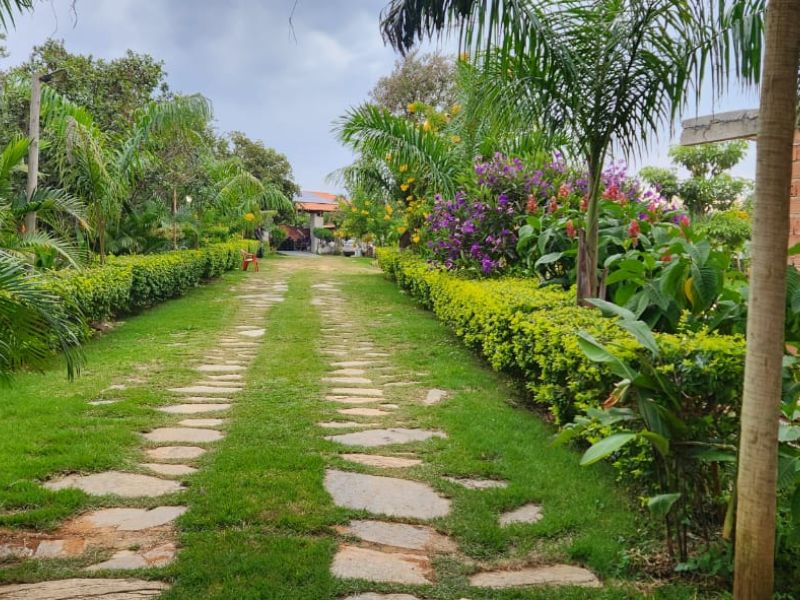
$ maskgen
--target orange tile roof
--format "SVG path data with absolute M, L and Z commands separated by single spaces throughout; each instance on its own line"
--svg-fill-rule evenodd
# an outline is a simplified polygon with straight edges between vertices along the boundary
M 297 202 L 296 204 L 299 209 L 310 212 L 330 212 L 338 210 L 338 204 L 326 203 L 302 202 Z

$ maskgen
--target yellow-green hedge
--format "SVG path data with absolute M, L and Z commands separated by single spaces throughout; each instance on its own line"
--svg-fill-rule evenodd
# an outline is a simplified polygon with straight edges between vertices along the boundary
M 540 288 L 533 279 L 468 280 L 432 268 L 419 256 L 390 249 L 378 249 L 378 263 L 388 276 L 429 308 L 469 346 L 483 355 L 495 369 L 509 372 L 523 380 L 534 402 L 546 405 L 560 424 L 570 422 L 576 414 L 605 400 L 617 378 L 602 365 L 589 361 L 578 346 L 577 332 L 583 330 L 605 343 L 622 349 L 635 364 L 639 350 L 628 334 L 610 319 L 604 318 L 597 311 L 576 307 L 574 293 L 554 288 Z M 744 343 L 741 337 L 689 332 L 675 335 L 656 334 L 662 353 L 659 370 L 680 381 L 687 402 L 691 402 L 698 414 L 717 415 L 723 412 L 730 421 L 709 426 L 735 429 L 738 417 L 743 371 Z
M 196 250 L 180 250 L 160 254 L 111 257 L 105 265 L 99 265 L 80 270 L 67 270 L 54 272 L 46 277 L 44 286 L 63 300 L 64 310 L 76 321 L 88 323 L 101 321 L 150 306 L 181 295 L 204 280 L 217 277 L 226 271 L 235 268 L 240 262 L 240 249 L 247 246 L 247 242 L 230 242 L 212 245 Z

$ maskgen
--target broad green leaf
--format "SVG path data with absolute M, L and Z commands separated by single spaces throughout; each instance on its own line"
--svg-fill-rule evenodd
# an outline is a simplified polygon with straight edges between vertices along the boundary
M 653 356 L 659 356 L 659 349 L 655 339 L 647 324 L 642 321 L 634 320 L 630 321 L 626 320 L 620 320 L 619 325 L 625 329 L 643 346 L 650 351 Z
M 715 448 L 708 448 L 694 453 L 694 457 L 701 462 L 736 462 L 736 455 L 734 451 L 727 451 Z
M 580 462 L 580 466 L 587 466 L 595 463 L 609 456 L 618 450 L 626 444 L 638 436 L 634 433 L 622 433 L 609 436 L 591 446 L 583 455 Z
M 585 332 L 578 332 L 578 341 L 579 345 L 588 358 L 594 362 L 604 363 L 608 364 L 613 373 L 623 378 L 633 380 L 636 374 L 625 362 L 615 356 L 610 352 L 590 335 Z
M 598 308 L 603 312 L 605 316 L 612 315 L 625 319 L 635 320 L 634 313 L 625 308 L 611 302 L 597 298 L 591 298 L 586 301 Z
M 677 500 L 681 497 L 681 493 L 669 493 L 667 494 L 661 494 L 648 498 L 647 506 L 651 513 L 658 518 L 663 518 L 667 516 Z
M 670 444 L 668 439 L 652 431 L 642 431 L 640 433 L 641 437 L 647 439 L 658 451 L 663 456 L 668 456 Z
M 795 490 L 791 502 L 791 512 L 792 518 L 796 526 L 800 526 L 800 485 L 798 485 Z
M 779 442 L 792 442 L 800 439 L 800 426 L 789 424 L 790 423 L 781 422 L 779 425 Z
M 559 260 L 563 257 L 563 252 L 554 252 L 542 256 L 535 262 L 534 267 L 537 267 L 541 265 L 548 264 L 555 262 Z

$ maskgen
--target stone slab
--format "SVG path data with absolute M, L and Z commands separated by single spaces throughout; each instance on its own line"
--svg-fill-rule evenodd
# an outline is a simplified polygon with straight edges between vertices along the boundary
M 365 374 L 367 372 L 363 369 L 357 368 L 340 368 L 342 369 L 337 369 L 330 372 L 330 375 L 335 377 L 346 376 L 360 376 Z
M 139 531 L 168 524 L 172 522 L 188 510 L 186 506 L 162 506 L 151 509 L 129 508 L 110 508 L 97 510 L 80 516 L 76 524 L 93 529 L 112 529 L 122 531 Z
M 255 329 L 239 331 L 239 335 L 244 336 L 251 338 L 257 338 L 262 337 L 265 333 L 265 329 L 261 328 L 259 329 Z
M 330 391 L 332 395 L 347 396 L 356 396 L 379 397 L 383 397 L 383 391 L 376 388 L 354 388 L 346 387 L 344 388 L 334 388 Z
M 364 407 L 354 407 L 356 408 L 339 409 L 337 412 L 341 414 L 352 416 L 379 417 L 382 416 L 390 415 L 391 413 L 380 409 Z
M 78 538 L 70 538 L 66 539 L 53 539 L 40 541 L 34 554 L 34 558 L 41 559 L 66 558 L 76 556 L 83 553 L 87 545 L 86 540 Z
M 160 443 L 163 442 L 178 442 L 201 443 L 215 442 L 223 438 L 224 434 L 219 431 L 210 429 L 186 427 L 168 427 L 164 428 L 158 428 L 143 435 L 148 441 Z
M 34 550 L 28 547 L 11 544 L 0 544 L 0 561 L 7 560 L 7 559 L 20 560 L 29 558 L 34 555 Z
M 391 456 L 385 456 L 368 454 L 354 453 L 340 455 L 343 459 L 363 465 L 381 468 L 407 468 L 422 464 L 422 460 Z
M 148 469 L 157 474 L 167 476 L 183 476 L 192 474 L 197 471 L 197 469 L 188 465 L 176 464 L 146 463 L 142 463 L 141 466 Z
M 341 385 L 372 385 L 373 383 L 371 379 L 363 377 L 323 377 L 321 382 L 325 383 Z
M 119 400 L 114 400 L 110 399 L 108 400 L 100 400 L 92 401 L 88 402 L 89 405 L 96 406 L 106 405 L 113 404 L 119 402 Z
M 87 567 L 86 571 L 93 572 L 103 570 L 127 570 L 144 568 L 165 566 L 174 560 L 177 551 L 174 544 L 170 543 L 166 543 L 146 551 L 121 550 L 115 553 L 109 560 Z
M 182 427 L 187 427 L 191 428 L 195 427 L 204 428 L 212 428 L 221 426 L 225 421 L 224 419 L 216 418 L 190 418 L 181 420 L 178 424 Z
M 541 520 L 543 516 L 541 506 L 533 503 L 529 503 L 511 511 L 506 512 L 500 515 L 499 522 L 501 526 L 507 526 L 512 524 L 527 523 L 535 523 Z
M 422 402 L 426 405 L 432 405 L 440 402 L 447 396 L 447 392 L 443 390 L 437 389 L 429 389 L 425 397 Z
M 155 497 L 170 493 L 181 491 L 183 486 L 175 481 L 161 479 L 147 475 L 110 471 L 88 475 L 70 475 L 47 482 L 43 485 L 50 490 L 60 490 L 70 488 L 77 488 L 88 494 L 97 496 L 112 495 L 131 498 L 138 497 Z
M 227 403 L 210 403 L 206 404 L 199 403 L 195 404 L 183 404 L 171 405 L 157 408 L 158 411 L 170 414 L 194 414 L 212 412 L 221 412 L 229 409 L 231 405 Z
M 331 571 L 334 576 L 343 579 L 360 579 L 369 581 L 408 584 L 431 584 L 430 580 L 426 575 L 431 569 L 430 562 L 427 557 L 414 554 L 396 553 L 387 553 L 376 550 L 343 545 L 339 549 L 333 560 Z
M 206 365 L 201 365 L 196 368 L 197 371 L 208 373 L 232 373 L 244 371 L 247 369 L 242 366 L 222 364 L 204 364 Z
M 570 565 L 553 565 L 542 567 L 530 568 L 513 571 L 492 571 L 479 573 L 470 577 L 470 585 L 476 587 L 498 589 L 531 586 L 553 586 L 564 585 L 596 588 L 601 586 L 599 579 L 592 573 L 585 569 Z
M 509 484 L 505 481 L 486 479 L 460 478 L 454 477 L 444 477 L 445 480 L 455 483 L 469 489 L 479 490 L 488 489 L 506 488 Z
M 341 471 L 331 469 L 326 471 L 324 486 L 338 506 L 358 510 L 365 510 L 374 514 L 382 514 L 390 516 L 428 519 L 445 516 L 450 513 L 450 500 L 440 496 L 427 485 L 409 480 Z
M 435 437 L 446 438 L 444 433 L 436 431 L 417 429 L 392 428 L 388 429 L 376 429 L 365 431 L 325 437 L 326 439 L 346 445 L 353 446 L 376 447 L 395 444 L 402 444 L 427 440 Z
M 416 597 L 408 594 L 383 594 L 370 592 L 347 596 L 341 600 L 420 600 Z
M 222 401 L 232 401 L 233 399 L 228 397 L 222 396 L 218 397 L 202 396 L 189 396 L 180 398 L 181 401 L 190 403 L 209 404 L 214 404 L 219 403 Z
M 361 423 L 350 421 L 331 421 L 327 422 L 322 422 L 318 423 L 318 426 L 328 429 L 339 429 L 362 428 L 370 425 L 366 423 Z
M 131 579 L 97 579 L 78 578 L 27 584 L 19 584 L 0 586 L 0 599 L 5 600 L 89 600 L 93 599 L 112 600 L 142 600 L 158 596 L 169 588 L 168 584 L 158 581 L 150 581 Z
M 208 380 L 217 381 L 222 381 L 231 382 L 240 381 L 244 379 L 242 375 L 238 374 L 224 374 L 222 375 L 208 375 L 207 378 Z
M 354 360 L 352 361 L 340 361 L 332 362 L 331 365 L 335 367 L 343 368 L 360 367 L 368 367 L 374 365 L 375 363 L 374 361 Z
M 370 543 L 418 551 L 451 553 L 457 550 L 456 544 L 450 539 L 431 528 L 426 526 L 370 520 L 355 520 L 340 529 L 341 533 L 353 536 Z
M 242 389 L 238 387 L 221 387 L 206 385 L 195 385 L 176 388 L 170 388 L 169 391 L 182 394 L 235 394 Z
M 366 404 L 378 402 L 383 400 L 382 398 L 374 397 L 363 397 L 341 396 L 326 396 L 326 400 L 340 403 L 345 404 Z
M 197 382 L 196 385 L 213 387 L 220 388 L 234 388 L 238 390 L 244 389 L 245 385 L 243 382 L 229 381 L 224 381 L 210 380 L 211 379 Z
M 165 446 L 151 449 L 146 449 L 145 452 L 150 458 L 157 460 L 184 460 L 197 458 L 206 452 L 204 448 L 189 446 Z

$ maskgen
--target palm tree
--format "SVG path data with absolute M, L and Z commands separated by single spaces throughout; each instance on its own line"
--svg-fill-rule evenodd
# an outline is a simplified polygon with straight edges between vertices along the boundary
M 498 120 L 498 112 L 485 109 L 483 97 L 485 83 L 480 73 L 468 61 L 459 60 L 456 70 L 456 95 L 458 102 L 444 113 L 434 115 L 440 125 L 424 127 L 422 123 L 371 104 L 364 104 L 347 112 L 336 124 L 335 130 L 340 141 L 361 155 L 352 165 L 331 174 L 330 180 L 343 182 L 353 197 L 358 191 L 373 199 L 387 201 L 397 196 L 399 182 L 395 180 L 386 157 L 391 157 L 391 163 L 408 165 L 415 178 L 417 195 L 436 193 L 452 196 L 461 184 L 461 178 L 471 167 L 476 156 L 487 157 L 498 151 L 515 154 L 534 154 L 541 151 L 549 141 L 527 120 L 517 113 L 511 113 Z
M 564 132 L 588 167 L 589 181 L 588 208 L 579 250 L 578 301 L 597 295 L 599 287 L 597 272 L 600 177 L 605 159 L 614 147 L 627 156 L 642 149 L 661 128 L 669 125 L 680 110 L 692 83 L 699 89 L 707 58 L 726 44 L 759 44 L 758 31 L 750 30 L 752 13 L 747 0 L 737 1 L 727 11 L 720 13 L 717 3 L 687 0 L 622 0 L 604 3 L 591 0 L 472 0 L 393 0 L 382 13 L 384 37 L 401 52 L 409 49 L 419 37 L 440 33 L 449 22 L 460 25 L 462 47 L 476 51 L 484 68 L 483 95 L 486 107 L 517 119 L 522 115 L 551 132 Z M 757 75 L 759 60 L 751 61 L 752 53 L 742 53 L 747 59 L 736 64 L 747 77 Z M 714 76 L 728 68 L 728 61 L 714 62 Z
M 101 130 L 88 111 L 49 88 L 43 89 L 43 110 L 46 126 L 56 134 L 56 158 L 59 174 L 65 186 L 88 205 L 90 220 L 96 233 L 100 260 L 105 261 L 107 231 L 110 224 L 119 218 L 123 202 L 146 165 L 157 159 L 148 148 L 148 142 L 154 133 L 178 129 L 201 132 L 210 118 L 211 110 L 208 101 L 200 95 L 184 96 L 161 102 L 152 102 L 138 112 L 131 128 L 118 137 Z
M 8 384 L 13 371 L 22 364 L 35 368 L 41 367 L 51 354 L 54 344 L 62 350 L 67 362 L 68 375 L 72 377 L 79 369 L 81 357 L 78 351 L 79 340 L 74 326 L 63 312 L 59 300 L 43 288 L 33 267 L 37 257 L 47 253 L 57 253 L 74 266 L 80 259 L 72 244 L 47 231 L 25 232 L 23 225 L 26 214 L 34 210 L 40 212 L 42 221 L 53 227 L 59 226 L 62 218 L 83 223 L 83 208 L 77 201 L 60 191 L 39 188 L 30 200 L 23 190 L 14 189 L 13 175 L 22 169 L 30 140 L 20 138 L 11 141 L 0 152 L 0 384 Z
M 85 208 L 81 202 L 63 191 L 38 187 L 29 199 L 23 190 L 15 189 L 13 182 L 14 173 L 24 171 L 24 162 L 30 142 L 27 138 L 12 139 L 0 152 L 0 248 L 24 262 L 37 266 L 42 262 L 49 263 L 41 266 L 51 266 L 56 256 L 72 266 L 78 266 L 82 259 L 75 245 L 70 239 L 76 225 L 87 230 Z M 46 230 L 29 231 L 25 227 L 25 218 L 33 212 L 39 213 L 39 219 L 48 226 Z
M 61 351 L 66 361 L 68 375 L 71 379 L 79 370 L 82 358 L 79 348 L 79 338 L 74 326 L 62 311 L 60 300 L 41 286 L 38 275 L 16 257 L 0 248 L 0 385 L 9 383 L 12 372 L 22 365 L 34 368 L 42 368 L 51 355 L 54 342 Z
M 789 207 L 788 194 L 792 170 L 792 147 L 798 98 L 800 58 L 800 2 L 796 0 L 771 0 L 766 15 L 764 73 L 761 94 L 757 143 L 756 196 L 752 250 L 747 330 L 747 342 L 737 485 L 736 543 L 734 597 L 738 600 L 767 600 L 772 597 L 775 533 L 778 430 L 781 389 L 786 288 L 785 268 L 789 226 Z

